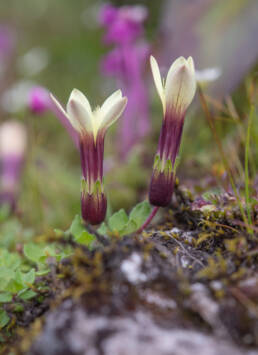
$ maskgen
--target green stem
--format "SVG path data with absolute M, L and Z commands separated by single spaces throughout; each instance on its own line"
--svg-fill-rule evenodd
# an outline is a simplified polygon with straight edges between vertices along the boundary
M 247 217 L 237 190 L 232 173 L 221 142 L 216 130 L 213 120 L 212 116 L 208 108 L 208 106 L 202 91 L 201 87 L 199 85 L 199 93 L 202 107 L 212 132 L 218 147 L 224 167 L 228 175 L 230 182 L 232 188 L 236 198 L 243 220 L 248 227 L 248 219 Z
M 254 107 L 252 104 L 248 120 L 247 133 L 246 137 L 245 152 L 245 194 L 246 208 L 248 221 L 248 225 L 251 226 L 252 224 L 251 211 L 250 204 L 249 185 L 249 158 L 250 135 L 251 131 L 251 126 L 255 110 L 254 111 Z M 248 227 L 249 233 L 253 234 L 253 230 L 249 228 Z

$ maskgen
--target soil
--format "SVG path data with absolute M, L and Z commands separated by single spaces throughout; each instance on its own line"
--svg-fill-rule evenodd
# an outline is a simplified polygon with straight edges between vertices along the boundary
M 160 223 L 140 235 L 106 238 L 104 244 L 91 251 L 77 245 L 73 258 L 65 260 L 49 275 L 51 290 L 38 312 L 34 313 L 39 305 L 31 303 L 31 308 L 23 317 L 23 329 L 18 329 L 15 342 L 6 350 L 7 354 L 51 355 L 136 355 L 140 354 L 157 355 L 258 355 L 258 278 L 257 274 L 258 244 L 255 235 L 249 235 L 238 225 L 231 223 L 239 217 L 236 209 L 228 218 L 224 208 L 218 207 L 216 211 L 205 212 L 200 208 L 193 208 L 183 195 L 178 193 L 176 201 L 162 215 Z

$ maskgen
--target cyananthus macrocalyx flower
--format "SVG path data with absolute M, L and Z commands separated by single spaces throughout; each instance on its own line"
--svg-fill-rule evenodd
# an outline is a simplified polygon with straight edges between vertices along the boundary
M 120 117 L 124 110 L 127 103 L 127 98 L 122 96 L 120 89 L 107 98 L 101 107 L 98 107 L 93 111 L 87 98 L 79 90 L 75 89 L 72 92 L 68 101 L 66 111 L 62 107 L 58 101 L 51 95 L 51 97 L 57 108 L 60 111 L 65 115 L 75 130 L 78 134 L 79 146 L 81 161 L 82 174 L 81 197 L 81 210 L 83 219 L 92 224 L 100 224 L 104 219 L 106 214 L 107 200 L 104 192 L 103 175 L 104 140 L 107 129 L 112 124 Z
M 186 58 L 180 57 L 174 61 L 169 70 L 165 82 L 161 78 L 159 68 L 155 58 L 151 56 L 150 61 L 155 85 L 161 100 L 163 109 L 163 119 L 161 131 L 159 139 L 158 148 L 155 158 L 149 193 L 149 199 L 151 204 L 163 207 L 169 204 L 172 196 L 174 184 L 175 172 L 176 167 L 175 164 L 180 144 L 184 121 L 186 111 L 193 99 L 196 89 L 196 84 L 194 64 L 192 57 Z

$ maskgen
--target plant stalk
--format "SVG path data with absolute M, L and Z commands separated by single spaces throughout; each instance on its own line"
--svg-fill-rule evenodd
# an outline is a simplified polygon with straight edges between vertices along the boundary
M 136 232 L 138 234 L 142 232 L 149 224 L 155 216 L 157 213 L 159 209 L 159 207 L 155 206 L 157 207 L 154 207 L 152 211 L 146 220 L 143 224 Z
M 251 212 L 250 205 L 249 184 L 249 166 L 248 168 L 249 160 L 249 155 L 250 137 L 252 121 L 254 114 L 254 107 L 252 104 L 250 114 L 248 120 L 247 132 L 245 150 L 245 198 L 247 215 L 248 221 L 248 225 L 251 226 L 252 224 Z M 249 233 L 253 234 L 253 230 L 249 228 L 248 227 Z

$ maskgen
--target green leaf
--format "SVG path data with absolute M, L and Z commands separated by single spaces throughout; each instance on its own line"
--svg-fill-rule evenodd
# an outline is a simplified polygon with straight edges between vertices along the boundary
M 15 272 L 12 270 L 5 267 L 0 267 L 0 291 L 6 291 L 6 288 L 8 284 L 15 276 Z
M 101 226 L 97 229 L 97 232 L 101 235 L 106 236 L 108 234 L 109 230 L 109 229 L 105 222 L 102 222 Z
M 42 245 L 38 245 L 34 243 L 29 243 L 24 245 L 24 253 L 27 258 L 32 261 L 36 263 L 39 263 L 45 261 L 46 257 L 47 258 L 42 247 Z
M 8 292 L 1 292 L 0 295 L 0 303 L 7 303 L 12 301 L 12 294 Z
M 110 226 L 111 231 L 116 232 L 114 231 L 119 232 L 123 230 L 127 224 L 129 220 L 127 215 L 124 209 L 120 209 L 119 211 L 115 213 L 109 218 L 108 222 L 109 228 Z
M 129 216 L 129 220 L 135 222 L 136 226 L 136 230 L 141 227 L 141 226 L 146 220 L 150 214 L 151 212 L 151 206 L 148 201 L 143 201 L 135 206 L 131 212 Z
M 0 311 L 0 329 L 4 328 L 8 323 L 10 319 L 10 318 L 6 312 L 7 311 L 1 310 Z
M 23 300 L 27 300 L 31 299 L 37 295 L 37 293 L 30 289 L 26 289 L 28 290 L 22 290 L 18 295 L 19 298 Z
M 27 287 L 29 283 L 30 284 L 33 284 L 35 280 L 35 269 L 33 268 L 27 273 L 23 273 L 19 271 L 18 270 L 18 275 L 19 279 L 17 280 L 21 281 L 22 284 Z
M 11 292 L 9 293 L 15 294 L 22 290 L 24 287 L 23 283 L 18 279 L 17 280 L 15 279 L 11 279 L 9 283 L 8 284 L 5 289 L 7 290 L 5 291 Z
M 85 229 L 84 231 L 79 237 L 75 239 L 77 243 L 84 245 L 88 247 L 91 247 L 92 243 L 96 240 L 96 237 L 92 234 L 88 233 Z
M 81 217 L 78 215 L 76 215 L 73 221 L 69 230 L 70 232 L 73 236 L 75 241 L 80 244 L 90 247 L 96 238 L 93 234 L 89 233 L 85 228 L 85 227 L 82 222 Z
M 35 275 L 38 276 L 42 276 L 47 275 L 50 271 L 50 269 L 43 269 L 45 270 L 40 270 L 36 271 Z
M 81 218 L 79 215 L 76 215 L 70 227 L 69 232 L 76 238 L 77 238 L 85 231 L 85 227 L 82 223 Z
M 9 253 L 8 250 L 4 249 L 0 249 L 0 266 L 3 266 L 13 270 L 17 269 L 20 265 L 21 264 L 21 260 L 20 256 L 16 253 Z
M 138 229 L 137 225 L 133 220 L 129 220 L 125 227 L 124 228 L 120 233 L 121 237 L 122 236 L 133 233 L 134 232 Z

